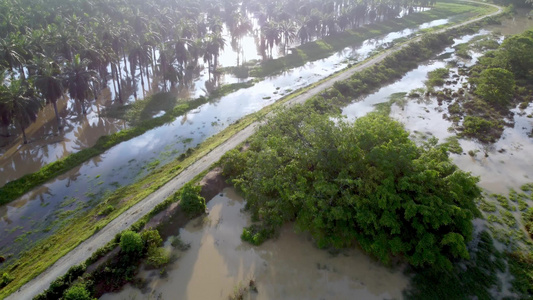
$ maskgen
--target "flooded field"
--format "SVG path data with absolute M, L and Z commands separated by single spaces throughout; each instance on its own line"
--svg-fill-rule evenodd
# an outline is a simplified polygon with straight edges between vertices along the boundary
M 90 102 L 87 116 L 81 115 L 81 108 L 66 97 L 59 100 L 58 109 L 65 128 L 58 132 L 53 109 L 49 106 L 39 114 L 37 121 L 28 128 L 27 133 L 30 143 L 24 146 L 17 130 L 9 137 L 0 136 L 0 186 L 26 174 L 35 172 L 45 165 L 85 148 L 93 146 L 99 137 L 119 131 L 127 127 L 124 121 L 105 117 L 100 114 L 107 108 L 118 105 L 112 81 L 108 81 L 107 85 L 95 101 Z M 361 45 L 354 45 L 324 60 L 311 62 L 300 68 L 288 71 L 292 76 L 283 75 L 270 78 L 263 84 L 251 89 L 265 92 L 245 96 L 256 97 L 260 104 L 253 106 L 256 110 L 273 101 L 260 101 L 265 99 L 276 100 L 288 90 L 296 89 L 323 78 L 345 67 L 348 63 L 364 59 L 374 50 L 399 38 L 406 37 L 420 30 L 446 24 L 449 20 L 441 19 L 422 24 L 417 28 L 407 29 L 366 41 Z M 200 60 L 197 66 L 184 75 L 188 82 L 177 86 L 174 91 L 179 99 L 193 99 L 207 95 L 221 85 L 247 81 L 253 78 L 237 78 L 231 74 L 219 74 L 216 78 L 208 72 L 206 64 Z M 263 57 L 258 48 L 258 22 L 254 19 L 252 33 L 241 38 L 237 44 L 231 42 L 232 38 L 225 25 L 223 32 L 226 45 L 220 54 L 219 61 L 220 67 L 236 66 L 250 60 L 261 61 Z M 144 98 L 144 91 L 148 95 L 161 91 L 163 86 L 159 78 L 151 76 L 141 85 L 140 74 L 136 74 L 136 86 L 124 86 L 124 100 L 125 104 L 135 102 L 134 89 L 138 99 Z M 271 57 L 277 58 L 285 55 L 284 47 L 278 46 Z M 120 67 L 125 71 L 129 68 L 120 60 Z M 148 72 L 153 75 L 153 70 L 148 66 Z M 288 84 L 275 85 L 288 80 Z M 406 15 L 403 10 L 399 17 Z M 156 58 L 160 55 L 156 51 Z
M 239 90 L 210 103 L 206 104 L 166 125 L 149 131 L 142 135 L 120 144 L 115 147 L 51 181 L 3 207 L 0 213 L 0 232 L 5 232 L 0 241 L 0 253 L 17 253 L 32 246 L 32 242 L 51 234 L 65 221 L 93 206 L 104 194 L 114 190 L 119 186 L 130 184 L 153 169 L 170 161 L 178 156 L 188 148 L 193 147 L 248 114 L 255 112 L 276 101 L 289 92 L 308 85 L 346 67 L 350 62 L 363 60 L 371 54 L 374 50 L 399 38 L 414 34 L 420 29 L 446 24 L 448 20 L 444 19 L 425 23 L 416 28 L 390 33 L 382 37 L 365 41 L 362 45 L 356 45 L 322 60 L 308 63 L 302 67 L 287 71 L 280 75 L 266 79 L 249 88 Z M 88 118 L 99 120 L 95 114 L 89 114 Z
M 251 246 L 240 239 L 242 228 L 249 225 L 249 215 L 243 212 L 244 202 L 231 188 L 227 188 L 208 203 L 209 215 L 193 220 L 184 228 L 178 231 L 181 239 L 192 247 L 184 252 L 172 250 L 180 258 L 166 268 L 167 275 L 161 278 L 158 270 L 142 271 L 139 276 L 147 281 L 146 286 L 142 291 L 130 285 L 126 286 L 120 293 L 103 295 L 100 299 L 105 300 L 148 299 L 195 299 L 227 299 L 241 286 L 248 285 L 250 280 L 254 280 L 258 293 L 252 292 L 244 299 L 401 299 L 402 290 L 408 286 L 408 280 L 399 269 L 392 271 L 373 261 L 359 249 L 345 251 L 334 255 L 315 247 L 307 234 L 295 233 L 291 225 L 284 226 L 278 239 L 270 240 L 258 247 Z

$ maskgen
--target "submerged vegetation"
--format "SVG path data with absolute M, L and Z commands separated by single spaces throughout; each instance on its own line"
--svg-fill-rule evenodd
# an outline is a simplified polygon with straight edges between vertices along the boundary
M 526 107 L 532 99 L 533 89 L 532 81 L 533 77 L 533 31 L 529 30 L 522 34 L 510 37 L 504 40 L 502 44 L 494 50 L 486 52 L 473 67 L 466 71 L 460 68 L 460 72 L 468 72 L 470 85 L 469 94 L 462 91 L 448 107 L 449 117 L 455 122 L 462 136 L 475 138 L 484 143 L 494 143 L 500 138 L 505 126 L 513 125 L 508 123 L 505 119 L 512 119 L 511 109 L 517 106 Z M 494 49 L 494 45 L 485 46 L 488 49 Z M 481 44 L 490 44 L 489 39 Z M 477 41 L 474 45 L 479 45 L 481 41 Z M 449 96 L 448 100 L 453 99 Z M 461 119 L 462 123 L 459 128 Z

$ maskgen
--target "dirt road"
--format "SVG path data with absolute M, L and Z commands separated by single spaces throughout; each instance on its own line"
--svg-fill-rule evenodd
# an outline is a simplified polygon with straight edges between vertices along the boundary
M 58 277 L 66 273 L 70 267 L 81 263 L 91 256 L 94 251 L 106 244 L 118 233 L 124 230 L 150 212 L 154 207 L 194 178 L 198 174 L 207 169 L 221 158 L 223 154 L 239 145 L 252 135 L 260 124 L 256 122 L 236 134 L 219 146 L 187 168 L 182 173 L 155 192 L 134 206 L 111 222 L 105 227 L 71 251 L 38 276 L 23 286 L 16 292 L 6 298 L 15 300 L 26 299 L 31 299 L 49 287 L 50 283 Z M 354 67 L 335 75 L 313 88 L 290 100 L 286 105 L 291 105 L 304 102 L 314 95 L 331 86 L 337 81 L 347 79 L 353 74 L 371 66 L 381 61 L 395 51 L 405 47 L 407 43 L 400 46 L 394 47 Z M 496 12 L 443 29 L 437 32 L 442 32 L 457 27 L 472 23 L 489 16 L 493 16 L 502 12 L 502 8 L 493 4 L 481 3 L 497 8 Z M 420 39 L 414 38 L 410 43 Z M 464 1 L 468 2 L 479 3 L 474 1 Z

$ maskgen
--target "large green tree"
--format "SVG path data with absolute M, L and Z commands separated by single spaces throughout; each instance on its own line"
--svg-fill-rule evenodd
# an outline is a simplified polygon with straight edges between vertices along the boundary
M 481 193 L 476 185 L 477 179 L 458 169 L 449 159 L 445 148 L 437 146 L 435 141 L 420 147 L 410 140 L 402 125 L 386 117 L 373 114 L 359 119 L 352 124 L 307 112 L 302 108 L 298 107 L 281 113 L 260 130 L 250 143 L 250 148 L 244 152 L 233 151 L 225 158 L 225 172 L 232 177 L 237 187 L 243 191 L 254 217 L 262 221 L 263 233 L 273 232 L 287 221 L 294 221 L 300 229 L 309 231 L 321 246 L 345 247 L 358 243 L 363 249 L 386 263 L 394 256 L 405 258 L 411 265 L 422 266 L 430 265 L 439 268 L 450 269 L 455 258 L 469 258 L 466 245 L 472 236 L 473 226 L 471 221 L 478 213 L 474 201 Z

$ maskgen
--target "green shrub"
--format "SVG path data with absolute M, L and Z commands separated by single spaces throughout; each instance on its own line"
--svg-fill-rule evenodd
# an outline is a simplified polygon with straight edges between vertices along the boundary
M 439 68 L 435 70 L 428 73 L 428 79 L 426 82 L 426 87 L 431 88 L 435 86 L 440 86 L 444 84 L 444 79 L 448 77 L 449 75 L 449 70 L 446 68 Z
M 183 188 L 181 195 L 181 199 L 180 204 L 183 210 L 187 215 L 189 217 L 194 217 L 206 212 L 205 211 L 206 209 L 205 199 L 200 196 L 201 188 L 202 187 L 194 185 L 191 183 L 187 183 Z
M 147 249 L 156 248 L 162 245 L 163 242 L 158 231 L 156 230 L 147 230 L 141 233 L 141 237 L 143 241 L 145 246 Z
M 241 235 L 241 239 L 250 243 L 254 245 L 259 245 L 261 244 L 268 239 L 273 236 L 274 232 L 274 230 L 270 230 L 262 226 L 257 225 L 253 225 L 248 227 L 243 228 L 243 231 Z
M 474 137 L 478 139 L 483 142 L 489 142 L 493 140 L 491 136 L 491 132 L 496 128 L 498 128 L 498 124 L 496 124 L 481 117 L 473 116 L 465 116 L 463 124 L 463 129 L 464 127 L 463 135 L 470 137 Z
M 128 254 L 137 255 L 141 255 L 143 251 L 144 246 L 143 241 L 140 234 L 137 233 L 129 230 L 127 230 L 122 233 L 120 241 L 120 246 L 122 251 Z
M 498 68 L 488 68 L 481 72 L 475 92 L 478 95 L 489 104 L 505 106 L 509 105 L 514 93 L 515 83 L 513 73 L 504 69 Z
M 153 266 L 151 267 L 159 268 L 163 266 L 169 262 L 170 260 L 170 255 L 169 251 L 162 247 L 152 247 L 148 249 L 147 257 L 147 261 L 148 265 Z
M 2 288 L 9 284 L 10 282 L 14 280 L 14 278 L 10 275 L 7 273 L 3 273 L 2 278 L 0 284 L 0 288 Z
M 111 213 L 114 209 L 115 208 L 111 205 L 107 205 L 99 214 L 99 215 L 104 216 L 105 216 Z
M 89 300 L 96 299 L 91 296 L 91 294 L 86 288 L 84 284 L 76 284 L 68 289 L 65 293 L 63 297 L 64 300 Z

